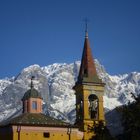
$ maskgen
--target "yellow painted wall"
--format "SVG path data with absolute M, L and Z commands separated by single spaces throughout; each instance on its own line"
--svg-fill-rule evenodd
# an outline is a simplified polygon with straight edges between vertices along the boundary
M 19 133 L 17 130 L 18 126 L 13 126 L 12 129 L 12 131 L 8 133 L 6 132 L 9 128 L 10 127 L 4 128 L 6 133 L 5 134 L 0 132 L 0 140 L 82 140 L 83 136 L 83 133 L 79 131 L 78 132 L 78 127 L 77 129 L 75 128 L 71 128 L 71 132 L 68 131 L 68 128 L 61 128 L 51 127 L 53 128 L 45 127 L 35 127 L 21 126 Z M 49 137 L 44 137 L 44 133 L 49 133 Z
M 20 132 L 20 140 L 60 140 L 65 139 L 63 140 L 68 140 L 68 135 L 66 134 L 61 133 L 57 133 L 53 132 L 55 133 L 51 132 L 50 135 L 50 137 L 44 137 L 42 132 L 30 132 L 26 131 L 28 132 Z M 18 140 L 18 134 L 16 131 L 14 134 L 14 140 Z

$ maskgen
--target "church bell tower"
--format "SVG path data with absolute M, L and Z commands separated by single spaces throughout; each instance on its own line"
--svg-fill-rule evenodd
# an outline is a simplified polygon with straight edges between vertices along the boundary
M 83 52 L 82 56 L 80 69 L 78 78 L 76 83 L 74 87 L 76 98 L 76 125 L 78 125 L 80 130 L 84 132 L 84 140 L 89 140 L 93 138 L 96 134 L 95 130 L 95 126 L 99 125 L 100 121 L 104 123 L 104 118 L 103 101 L 104 85 L 105 85 L 99 77 L 98 77 L 94 60 L 92 54 L 89 41 L 88 34 L 87 30 L 86 29 L 85 35 L 85 39 Z

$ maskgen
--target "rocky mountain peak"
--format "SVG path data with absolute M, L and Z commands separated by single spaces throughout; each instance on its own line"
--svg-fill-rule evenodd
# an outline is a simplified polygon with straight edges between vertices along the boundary
M 14 116 L 20 114 L 22 110 L 22 104 L 21 99 L 26 91 L 29 89 L 31 76 L 35 76 L 34 83 L 35 88 L 42 94 L 43 99 L 44 103 L 43 107 L 44 113 L 48 114 L 54 117 L 68 121 L 74 122 L 75 118 L 75 97 L 74 92 L 72 88 L 76 82 L 79 71 L 80 65 L 80 61 L 76 61 L 70 64 L 62 63 L 54 63 L 54 64 L 42 67 L 36 64 L 23 69 L 17 76 L 13 78 L 1 79 L 0 82 L 0 109 L 1 107 L 0 116 L 0 121 L 4 120 Z M 140 92 L 140 72 L 133 72 L 129 74 L 118 75 L 112 76 L 107 73 L 104 68 L 99 62 L 98 60 L 95 60 L 98 75 L 102 79 L 104 83 L 106 83 L 104 98 L 104 105 L 106 114 L 115 108 L 124 104 L 128 104 L 129 102 L 133 102 L 133 99 L 130 93 L 133 92 L 137 96 Z M 108 125 L 112 124 L 109 114 L 109 119 L 107 116 Z M 114 113 L 110 114 L 114 116 Z

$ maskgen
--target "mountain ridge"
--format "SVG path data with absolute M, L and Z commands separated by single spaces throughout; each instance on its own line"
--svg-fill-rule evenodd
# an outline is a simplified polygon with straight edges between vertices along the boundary
M 74 92 L 72 89 L 76 81 L 79 71 L 80 65 L 80 61 L 76 61 L 73 63 L 68 64 L 64 63 L 54 63 L 54 64 L 42 67 L 36 64 L 30 66 L 23 69 L 17 76 L 10 78 L 0 80 L 0 105 L 1 109 L 0 114 L 0 122 L 21 113 L 22 111 L 22 104 L 21 99 L 26 91 L 30 88 L 30 79 L 33 74 L 35 77 L 34 84 L 35 88 L 39 90 L 42 95 L 43 99 L 43 110 L 45 114 L 48 114 L 53 117 L 74 123 L 75 117 L 75 97 Z M 112 117 L 114 116 L 114 112 L 111 114 L 110 112 L 117 107 L 134 101 L 130 93 L 133 92 L 137 96 L 140 92 L 140 72 L 133 72 L 129 74 L 125 74 L 117 76 L 117 75 L 112 76 L 107 73 L 104 68 L 99 62 L 98 60 L 95 60 L 98 75 L 102 79 L 105 84 L 106 82 L 104 97 L 104 106 L 106 114 L 109 113 L 108 118 L 107 116 L 108 126 L 111 128 L 112 123 L 115 124 L 111 118 L 110 120 L 110 116 Z M 119 130 L 118 132 L 114 132 L 114 134 L 120 133 Z M 120 125 L 116 126 L 119 127 Z M 119 121 L 121 120 L 116 120 Z

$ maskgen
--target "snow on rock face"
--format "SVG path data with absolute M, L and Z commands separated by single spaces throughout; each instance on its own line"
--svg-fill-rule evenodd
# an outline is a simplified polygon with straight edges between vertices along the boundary
M 21 111 L 22 107 L 22 103 L 21 100 L 24 94 L 30 87 L 30 80 L 31 76 L 35 76 L 34 85 L 35 87 L 42 95 L 44 103 L 43 107 L 44 113 L 48 114 L 54 117 L 62 119 L 68 121 L 74 122 L 75 118 L 75 97 L 74 92 L 72 88 L 76 82 L 79 71 L 80 65 L 80 61 L 76 61 L 76 62 L 69 64 L 64 63 L 62 64 L 57 63 L 43 67 L 41 67 L 38 65 L 33 65 L 23 69 L 19 75 L 14 78 L 10 79 L 0 79 L 0 109 L 1 107 L 0 114 L 0 121 L 8 118 Z M 104 97 L 104 106 L 106 113 L 121 105 L 126 104 L 133 101 L 130 92 L 132 92 L 137 96 L 140 92 L 140 73 L 134 72 L 127 74 L 116 76 L 112 76 L 107 73 L 102 65 L 95 59 L 98 74 L 105 84 L 106 82 Z M 111 116 L 111 112 L 110 114 L 109 116 Z M 110 117 L 106 118 L 109 119 Z
M 5 80 L 0 80 L 0 95 L 2 95 L 5 88 L 6 87 L 11 83 L 11 81 L 7 79 L 3 79 Z
M 74 114 L 69 114 L 69 113 L 72 112 L 76 113 L 74 112 L 76 111 L 72 111 L 75 109 L 75 99 L 74 92 L 72 89 L 73 85 L 74 87 L 76 77 L 75 76 L 75 70 L 77 70 L 76 66 L 80 63 L 75 63 L 73 64 L 54 64 L 50 66 L 43 68 L 46 73 L 46 76 L 48 80 L 49 84 L 50 103 L 51 109 L 52 107 L 54 111 L 55 110 L 60 111 L 67 119 L 64 120 L 68 120 L 68 118 L 73 118 L 70 116 Z M 61 118 L 63 118 L 62 115 Z M 52 114 L 55 115 L 57 114 Z

